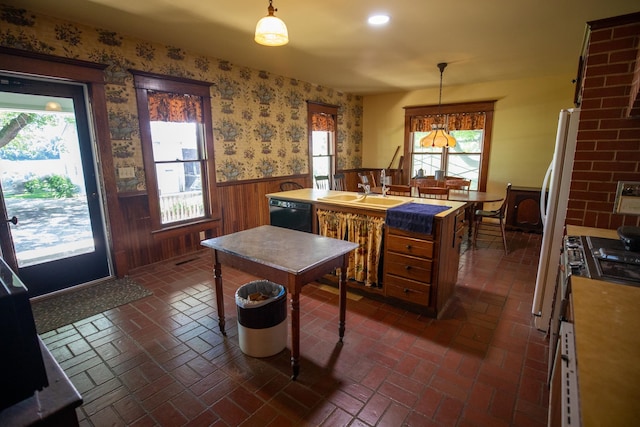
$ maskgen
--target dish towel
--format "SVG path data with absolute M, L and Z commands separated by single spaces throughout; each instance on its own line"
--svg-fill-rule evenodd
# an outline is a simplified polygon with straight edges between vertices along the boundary
M 422 233 L 427 234 L 432 234 L 433 217 L 437 214 L 451 208 L 450 206 L 433 205 L 417 203 L 410 203 L 391 208 L 387 210 L 385 223 L 389 226 L 407 231 Z

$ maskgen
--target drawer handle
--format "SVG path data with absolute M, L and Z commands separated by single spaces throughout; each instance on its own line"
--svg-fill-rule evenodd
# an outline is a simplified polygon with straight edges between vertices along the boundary
M 410 292 L 411 291 L 407 288 L 404 288 L 403 291 L 405 294 Z
M 410 250 L 411 249 L 411 245 L 406 245 L 406 249 Z
M 411 266 L 407 265 L 405 266 L 405 270 L 410 270 L 411 268 Z

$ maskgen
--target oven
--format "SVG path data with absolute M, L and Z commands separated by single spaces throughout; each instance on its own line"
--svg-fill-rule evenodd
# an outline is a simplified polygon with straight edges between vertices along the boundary
M 631 286 L 640 286 L 640 252 L 635 252 L 625 249 L 624 243 L 619 239 L 615 239 L 587 236 L 564 236 L 560 265 L 557 275 L 556 286 L 549 327 L 549 380 L 552 375 L 554 354 L 560 335 L 560 323 L 567 319 L 567 308 L 569 304 L 569 296 L 571 292 L 571 276 L 577 276 Z

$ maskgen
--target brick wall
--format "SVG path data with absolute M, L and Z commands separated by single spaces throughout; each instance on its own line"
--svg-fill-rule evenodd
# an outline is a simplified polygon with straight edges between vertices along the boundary
M 613 209 L 618 181 L 640 181 L 640 118 L 635 107 L 637 103 L 640 77 L 640 13 L 639 13 L 589 23 L 590 32 L 587 49 L 582 84 L 581 110 L 576 153 L 566 223 L 571 224 L 610 229 L 615 229 L 621 225 L 640 225 L 640 216 L 614 214 Z

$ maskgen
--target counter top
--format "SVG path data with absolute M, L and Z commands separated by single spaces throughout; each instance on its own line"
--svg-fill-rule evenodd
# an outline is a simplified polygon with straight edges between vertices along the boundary
M 309 188 L 300 189 L 274 193 L 270 193 L 266 195 L 269 198 L 274 198 L 283 200 L 313 203 L 321 203 L 327 205 L 333 204 L 329 201 L 325 200 L 318 200 L 321 198 L 334 195 L 344 194 L 363 195 L 361 193 L 345 191 L 327 190 L 321 190 Z M 455 212 L 459 209 L 464 207 L 466 203 L 449 200 L 442 200 L 411 197 L 395 196 L 394 194 L 393 198 L 398 199 L 408 199 L 409 202 L 443 206 L 450 206 L 451 208 L 435 215 L 435 217 L 444 217 Z M 382 197 L 381 195 L 371 194 L 366 197 Z M 358 206 L 358 209 L 367 210 L 367 206 Z M 335 206 L 344 206 L 344 204 L 339 203 L 335 203 Z
M 640 417 L 640 335 L 637 330 L 640 325 L 640 287 L 624 285 L 574 276 L 571 280 L 571 291 L 576 349 L 580 403 L 583 426 L 625 426 L 638 425 Z M 567 233 L 571 235 L 587 235 L 606 238 L 617 238 L 617 230 L 612 230 L 571 226 L 567 226 Z

